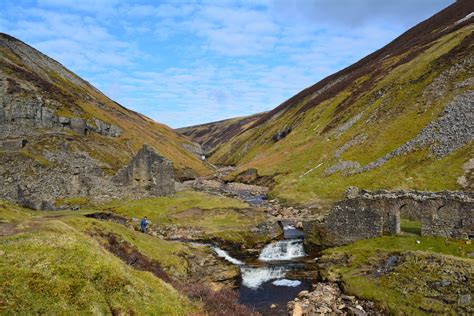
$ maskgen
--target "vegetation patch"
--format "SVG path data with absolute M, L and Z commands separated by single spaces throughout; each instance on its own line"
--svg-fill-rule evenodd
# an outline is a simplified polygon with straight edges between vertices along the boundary
M 17 221 L 27 220 L 31 218 L 31 216 L 28 212 L 28 210 L 22 208 L 14 204 L 7 201 L 1 200 L 0 201 L 0 223 L 3 223 Z
M 172 287 L 150 273 L 134 270 L 112 255 L 93 240 L 59 220 L 37 222 L 30 230 L 0 238 L 0 248 L 2 252 L 2 259 L 0 263 L 0 281 L 2 288 L 0 295 L 0 311 L 4 313 L 37 314 L 90 313 L 99 314 L 134 314 L 139 312 L 149 314 L 185 315 L 198 311 L 198 307 L 182 296 Z
M 147 216 L 154 224 L 164 224 L 173 222 L 173 215 L 186 210 L 193 208 L 204 210 L 210 210 L 216 208 L 222 209 L 231 208 L 241 209 L 249 206 L 248 205 L 236 199 L 227 198 L 193 191 L 182 191 L 173 196 L 139 199 L 141 200 L 123 201 L 117 200 L 98 206 L 98 209 L 109 211 L 129 217 L 136 218 L 140 218 Z
M 474 246 L 464 241 L 449 240 L 441 238 L 432 238 L 416 236 L 386 236 L 367 240 L 358 241 L 349 245 L 325 250 L 320 261 L 323 276 L 334 281 L 340 281 L 345 291 L 350 294 L 365 299 L 374 301 L 381 307 L 393 314 L 408 314 L 413 315 L 435 313 L 471 314 L 473 310 L 472 302 L 468 298 L 474 262 L 470 257 L 474 251 Z M 406 223 L 408 228 L 413 227 L 413 223 Z

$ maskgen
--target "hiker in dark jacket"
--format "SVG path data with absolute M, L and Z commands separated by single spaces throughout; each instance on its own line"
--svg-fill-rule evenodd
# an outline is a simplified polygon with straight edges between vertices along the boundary
M 141 229 L 143 233 L 146 233 L 147 232 L 147 228 L 149 224 L 149 222 L 146 215 L 141 221 L 140 224 Z

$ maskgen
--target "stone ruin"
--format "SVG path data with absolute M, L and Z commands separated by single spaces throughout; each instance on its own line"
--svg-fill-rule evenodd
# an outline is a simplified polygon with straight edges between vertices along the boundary
M 45 157 L 54 167 L 53 169 L 38 167 L 28 159 L 13 152 L 7 152 L 3 154 L 2 164 L 0 168 L 0 199 L 6 199 L 28 208 L 39 210 L 50 210 L 68 208 L 72 205 L 62 202 L 57 205 L 58 200 L 75 197 L 86 197 L 91 200 L 99 202 L 117 198 L 134 198 L 175 194 L 175 189 L 173 163 L 155 152 L 151 147 L 144 145 L 141 149 L 132 159 L 127 166 L 118 171 L 115 176 L 107 176 L 94 159 L 84 152 L 45 152 Z M 36 175 L 32 177 L 27 173 L 34 170 Z
M 458 239 L 474 239 L 474 192 L 452 192 L 448 191 L 438 192 L 398 191 L 379 191 L 371 192 L 352 187 L 346 191 L 346 197 L 333 207 L 323 223 L 311 227 L 313 235 L 317 230 L 322 244 L 327 245 L 340 245 L 349 243 L 357 240 L 377 237 L 386 234 L 400 234 L 400 219 L 403 218 L 421 221 L 421 236 L 435 236 Z
M 155 195 L 167 195 L 174 194 L 175 192 L 174 176 L 173 163 L 155 152 L 152 148 L 145 144 L 127 166 L 120 170 L 113 179 L 116 183 L 147 189 Z

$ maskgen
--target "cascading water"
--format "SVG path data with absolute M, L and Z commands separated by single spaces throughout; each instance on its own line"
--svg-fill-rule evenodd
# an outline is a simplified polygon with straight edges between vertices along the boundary
M 247 287 L 251 289 L 255 289 L 259 288 L 262 284 L 271 280 L 282 278 L 285 276 L 288 270 L 284 267 L 241 267 L 242 285 Z
M 300 239 L 290 239 L 288 240 L 284 240 L 272 243 L 264 247 L 259 257 L 259 260 L 264 261 L 274 261 L 291 260 L 296 258 L 300 258 L 306 256 L 303 245 L 303 241 Z
M 257 261 L 250 264 L 244 262 L 231 256 L 225 251 L 215 246 L 208 245 L 218 256 L 235 265 L 240 266 L 241 276 L 241 283 L 239 289 L 240 302 L 257 310 L 263 314 L 271 313 L 286 314 L 286 306 L 287 302 L 293 299 L 301 290 L 309 290 L 311 286 L 311 280 L 303 278 L 298 280 L 292 279 L 292 273 L 296 271 L 301 270 L 304 266 L 300 259 L 306 256 L 303 245 L 302 231 L 297 229 L 292 225 L 283 225 L 285 239 L 268 244 L 262 250 Z M 270 309 L 271 304 L 276 304 L 278 308 Z
M 242 265 L 245 263 L 233 257 L 232 257 L 225 251 L 215 246 L 211 246 L 211 248 L 219 257 L 223 258 L 229 262 L 236 265 Z

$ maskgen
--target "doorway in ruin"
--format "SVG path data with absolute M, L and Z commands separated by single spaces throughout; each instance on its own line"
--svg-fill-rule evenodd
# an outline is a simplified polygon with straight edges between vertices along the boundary
M 400 233 L 412 235 L 421 235 L 421 219 L 416 209 L 416 205 L 409 205 L 409 203 L 405 203 L 400 206 L 398 210 L 400 226 Z

